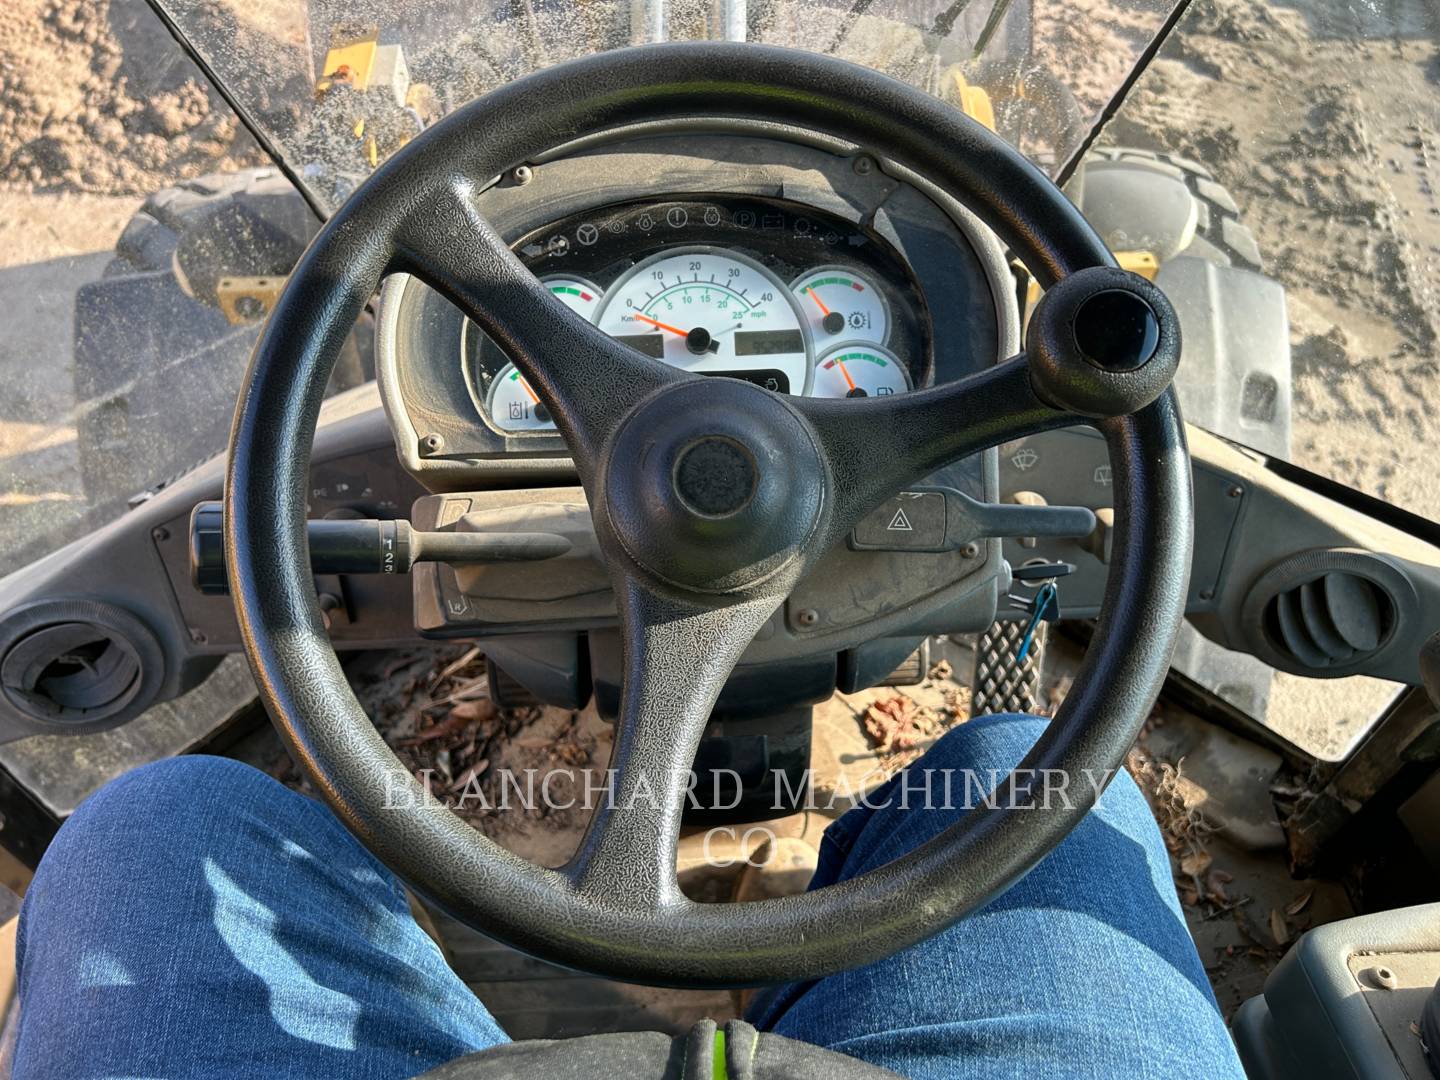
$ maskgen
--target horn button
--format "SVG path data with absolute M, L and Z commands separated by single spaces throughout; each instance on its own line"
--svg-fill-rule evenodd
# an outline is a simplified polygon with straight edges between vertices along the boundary
M 640 404 L 621 425 L 607 451 L 601 486 L 610 527 L 631 558 L 643 569 L 666 583 L 693 591 L 731 594 L 757 586 L 794 565 L 818 526 L 826 501 L 827 471 L 807 423 L 781 398 L 743 381 L 721 378 L 687 380 L 663 389 Z

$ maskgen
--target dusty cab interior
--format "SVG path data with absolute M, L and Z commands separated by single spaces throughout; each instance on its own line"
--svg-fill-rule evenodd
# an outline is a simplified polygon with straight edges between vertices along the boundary
M 1436 142 L 1436 16 L 1400 3 L 1378 13 L 1234 0 L 1071 4 L 677 2 L 473 6 L 406 1 L 383 8 L 100 1 L 23 7 L 0 152 L 0 290 L 11 312 L 0 353 L 0 839 L 19 895 L 65 819 L 106 782 L 149 762 L 196 753 L 244 760 L 329 806 L 410 889 L 418 918 L 513 1039 L 686 1027 L 740 1015 L 752 987 L 816 979 L 881 960 L 981 910 L 1066 839 L 1105 784 L 1052 801 L 1036 777 L 1132 774 L 1160 825 L 1186 922 L 1248 1076 L 1422 1077 L 1440 1072 L 1440 538 L 1430 450 L 1440 209 L 1427 179 Z M 807 891 L 823 829 L 961 724 L 1002 712 L 1050 718 L 1023 767 L 931 841 L 871 873 Z M 512 776 L 558 784 L 564 804 L 509 806 Z M 574 797 L 610 777 L 612 799 L 593 813 Z

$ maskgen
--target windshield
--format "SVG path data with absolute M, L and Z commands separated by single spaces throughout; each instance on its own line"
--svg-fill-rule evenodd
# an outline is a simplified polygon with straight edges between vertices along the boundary
M 662 40 L 741 39 L 831 52 L 910 82 L 989 123 L 1059 179 L 1125 264 L 1151 274 L 1180 307 L 1187 351 L 1177 384 L 1188 421 L 1433 520 L 1440 481 L 1427 463 L 1440 447 L 1440 415 L 1432 407 L 1440 307 L 1433 284 L 1440 220 L 1432 173 L 1440 151 L 1435 8 L 1408 2 L 1354 5 L 1347 0 L 1193 0 L 1152 61 L 1149 50 L 1174 14 L 1169 0 L 583 0 L 497 0 L 492 6 L 437 0 L 157 0 L 169 29 L 145 0 L 10 0 L 0 31 L 0 293 L 8 318 L 0 345 L 0 557 L 16 569 L 119 518 L 172 478 L 223 450 L 242 372 L 269 308 L 319 223 L 386 157 L 433 121 L 502 83 L 584 53 Z M 1321 682 L 1270 673 L 1258 660 L 1184 639 L 1176 669 L 1323 757 L 1342 757 L 1395 686 L 1362 678 Z M 331 389 L 374 395 L 374 322 L 367 310 L 341 355 Z
M 462 0 L 313 1 L 308 7 L 246 0 L 163 0 L 170 16 L 322 208 L 333 209 L 371 169 L 428 123 L 499 85 L 567 59 L 627 45 L 663 41 L 720 39 L 756 41 L 828 52 L 869 66 L 962 105 L 972 86 L 985 89 L 996 130 L 1054 172 L 1073 154 L 1164 22 L 1172 6 L 1168 0 L 1131 0 L 1100 12 L 1062 3 L 1016 3 L 1011 0 L 854 0 L 849 4 L 796 0 L 590 0 L 584 3 L 549 3 L 542 0 L 496 0 L 488 8 Z

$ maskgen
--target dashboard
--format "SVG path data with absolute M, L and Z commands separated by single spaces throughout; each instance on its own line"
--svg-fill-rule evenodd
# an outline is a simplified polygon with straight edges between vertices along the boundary
M 699 373 L 749 379 L 774 392 L 839 397 L 904 393 L 977 373 L 1020 348 L 1019 290 L 999 241 L 962 207 L 905 171 L 837 141 L 736 120 L 646 126 L 566 148 L 479 192 L 476 206 L 558 298 L 634 348 Z M 560 533 L 572 541 L 570 555 L 540 562 L 467 569 L 422 562 L 410 576 L 317 573 L 315 585 L 336 648 L 384 648 L 426 637 L 478 638 L 498 665 L 548 702 L 578 702 L 621 678 L 615 602 L 568 449 L 501 349 L 420 279 L 399 273 L 387 279 L 374 320 L 376 381 L 326 401 L 315 435 L 309 496 L 311 518 L 408 518 L 418 530 Z M 1096 612 L 1107 580 L 1113 478 L 1103 442 L 1089 429 L 1046 433 L 948 465 L 919 484 L 989 502 L 1088 506 L 1101 522 L 1089 536 L 1055 541 L 1026 536 L 940 549 L 908 517 L 950 502 L 919 490 L 900 491 L 869 518 L 871 532 L 828 550 L 756 636 L 736 672 L 729 708 L 774 712 L 775 679 L 821 696 L 882 680 L 924 634 L 983 630 L 999 615 L 1011 619 L 1004 562 L 1068 560 L 1078 571 L 1064 582 L 1067 618 Z M 196 592 L 191 580 L 189 523 L 195 506 L 221 497 L 225 462 L 219 457 L 155 492 L 105 527 L 0 581 L 0 657 L 44 619 L 85 626 L 142 665 L 136 693 L 113 711 L 57 721 L 0 706 L 0 743 L 60 730 L 75 734 L 114 727 L 204 681 L 241 641 L 229 598 Z M 1277 558 L 1321 548 L 1406 552 L 1406 560 L 1367 556 L 1362 572 L 1394 586 L 1396 632 L 1376 673 L 1412 678 L 1417 636 L 1435 625 L 1434 553 L 1375 521 L 1280 478 L 1252 457 L 1192 429 L 1198 533 L 1188 608 L 1217 642 L 1269 657 L 1248 612 L 1265 601 Z M 10 755 L 0 762 L 29 783 L 49 767 Z M 175 727 L 176 750 L 194 735 Z
M 734 121 L 707 122 L 647 125 L 568 148 L 477 194 L 477 206 L 558 300 L 636 351 L 702 375 L 745 379 L 776 393 L 844 398 L 898 394 L 966 377 L 1019 350 L 1017 285 L 998 240 L 959 204 L 902 169 L 822 136 Z M 608 582 L 590 554 L 588 509 L 552 416 L 504 351 L 441 295 L 414 276 L 393 275 L 384 286 L 376 320 L 376 377 L 402 465 L 433 497 L 417 501 L 411 517 L 418 528 L 481 530 L 526 527 L 570 536 L 578 553 L 573 566 L 547 563 L 531 580 L 511 568 L 501 575 L 458 575 L 449 566 L 415 568 L 416 627 L 428 636 L 486 636 L 589 629 L 614 620 Z M 942 550 L 916 529 L 885 544 L 837 544 L 753 645 L 748 662 L 776 661 L 868 635 L 982 627 L 993 619 L 1002 564 L 999 541 L 986 541 L 967 553 Z M 985 502 L 999 498 L 995 451 L 951 464 L 924 482 Z
M 877 234 L 826 213 L 774 200 L 718 196 L 706 199 L 639 200 L 575 214 L 531 232 L 514 245 L 559 301 L 639 352 L 700 374 L 743 379 L 780 393 L 832 397 L 890 395 L 928 384 L 933 376 L 930 321 L 923 294 L 903 259 Z M 480 417 L 495 430 L 508 435 L 555 430 L 545 406 L 498 346 L 467 320 L 460 359 Z
M 1014 280 L 999 243 L 972 215 L 919 180 L 842 144 L 796 131 L 760 131 L 742 121 L 711 121 L 715 131 L 657 124 L 567 151 L 533 166 L 522 183 L 506 177 L 477 197 L 477 204 L 528 268 L 566 305 L 636 350 L 700 374 L 742 378 L 779 393 L 843 398 L 894 394 L 964 377 L 1018 350 L 1019 321 Z M 417 278 L 394 274 L 384 287 L 377 316 L 376 374 L 403 466 L 432 492 L 461 491 L 529 480 L 557 484 L 573 477 L 566 448 L 543 404 L 503 351 L 454 307 Z M 986 497 L 983 460 L 978 458 L 951 471 L 949 482 L 977 498 Z

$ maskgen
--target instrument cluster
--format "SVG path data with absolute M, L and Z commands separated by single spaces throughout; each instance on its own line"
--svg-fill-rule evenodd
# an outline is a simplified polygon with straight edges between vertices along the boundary
M 775 392 L 810 396 L 859 397 L 902 393 L 932 381 L 932 348 L 926 303 L 906 263 L 878 233 L 813 209 L 777 200 L 728 196 L 624 203 L 572 216 L 529 234 L 514 245 L 518 255 L 562 303 L 637 351 L 699 374 L 746 379 Z M 490 426 L 507 436 L 554 433 L 553 418 L 525 379 L 494 342 L 468 321 L 462 336 L 461 362 L 479 413 Z

